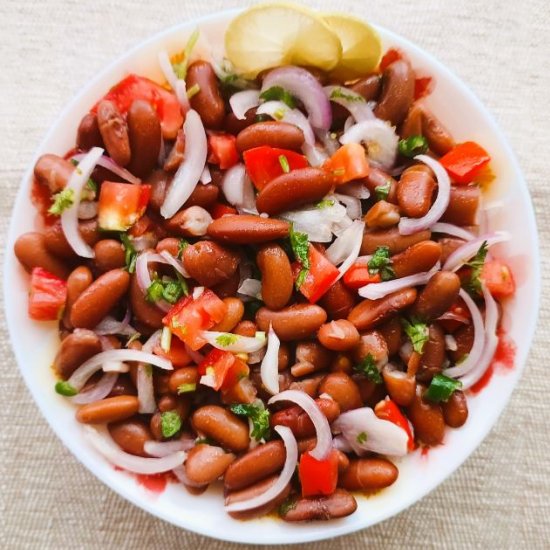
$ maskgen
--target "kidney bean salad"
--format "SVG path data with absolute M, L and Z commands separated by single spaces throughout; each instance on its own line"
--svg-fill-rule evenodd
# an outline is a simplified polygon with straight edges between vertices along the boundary
M 509 236 L 480 227 L 481 186 L 491 181 L 490 154 L 474 140 L 458 143 L 424 101 L 435 85 L 428 75 L 418 74 L 403 50 L 383 51 L 376 32 L 367 24 L 347 16 L 321 16 L 296 6 L 269 4 L 245 10 L 231 22 L 225 37 L 227 58 L 220 61 L 204 53 L 199 29 L 192 34 L 182 52 L 158 52 L 165 82 L 132 73 L 112 87 L 79 122 L 74 149 L 61 156 L 45 153 L 34 166 L 33 199 L 42 214 L 41 230 L 19 236 L 14 253 L 30 275 L 28 311 L 31 320 L 58 322 L 60 342 L 53 366 L 58 380 L 54 389 L 73 405 L 91 446 L 119 469 L 142 475 L 165 474 L 197 494 L 222 479 L 226 512 L 239 519 L 277 512 L 284 521 L 324 520 L 351 515 L 357 507 L 354 492 L 372 493 L 393 484 L 399 475 L 396 460 L 422 447 L 441 445 L 448 429 L 461 427 L 468 419 L 468 392 L 485 374 L 497 349 L 501 301 L 515 293 L 514 279 L 507 264 L 491 255 L 491 247 Z M 300 42 L 268 56 L 254 33 L 267 10 L 271 22 L 290 12 L 306 34 L 313 28 L 327 48 L 311 52 L 297 33 L 283 38 Z M 346 51 L 345 33 L 358 33 L 365 41 L 362 57 Z

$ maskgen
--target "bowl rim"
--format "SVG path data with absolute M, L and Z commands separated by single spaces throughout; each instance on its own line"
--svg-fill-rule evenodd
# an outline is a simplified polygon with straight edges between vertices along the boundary
M 54 422 L 40 398 L 38 389 L 31 383 L 29 372 L 20 367 L 23 361 L 15 344 L 16 324 L 8 309 L 8 287 L 4 284 L 4 298 L 6 319 L 11 347 L 16 359 L 18 368 L 33 399 L 47 423 L 71 454 L 80 462 L 100 481 L 120 496 L 147 512 L 176 526 L 208 537 L 232 542 L 251 543 L 264 545 L 277 543 L 292 544 L 317 541 L 358 531 L 374 525 L 379 522 L 357 526 L 336 525 L 330 534 L 315 529 L 315 524 L 308 524 L 312 528 L 305 531 L 294 531 L 295 536 L 279 540 L 250 540 L 242 537 L 210 532 L 194 525 L 192 521 L 177 523 L 160 508 L 143 498 L 139 498 L 115 484 L 109 479 L 105 479 L 100 472 L 94 470 L 94 457 L 81 451 L 81 444 L 71 439 Z M 505 134 L 499 127 L 492 113 L 459 77 L 433 55 L 408 39 L 378 24 L 370 23 L 377 31 L 402 45 L 406 51 L 412 51 L 424 57 L 430 64 L 435 65 L 445 78 L 483 112 L 489 129 L 496 135 L 513 169 L 520 176 L 514 183 L 522 188 L 521 192 L 526 196 L 526 215 L 529 226 L 528 231 L 533 242 L 535 253 L 533 260 L 534 272 L 530 274 L 530 282 L 534 285 L 533 298 L 535 303 L 540 304 L 541 288 L 541 272 L 539 238 L 535 213 L 529 189 L 517 158 Z M 116 69 L 117 65 L 151 44 L 161 40 L 178 30 L 185 30 L 204 23 L 234 16 L 245 8 L 232 8 L 193 18 L 164 29 L 135 44 L 111 61 L 90 79 L 84 83 L 51 122 L 48 130 L 36 149 L 28 168 L 24 173 L 21 181 L 24 185 L 32 175 L 33 167 L 40 153 L 51 137 L 59 120 L 63 119 L 81 99 L 87 90 Z M 389 519 L 423 498 L 455 472 L 475 451 L 494 427 L 509 401 L 512 393 L 522 376 L 526 366 L 530 345 L 534 338 L 540 306 L 531 313 L 522 331 L 528 345 L 521 356 L 516 356 L 515 367 L 517 374 L 506 395 L 497 405 L 491 422 L 480 431 L 466 453 L 453 463 L 453 467 L 424 487 L 411 498 L 404 498 L 382 521 Z M 7 236 L 7 252 L 3 266 L 5 274 L 12 258 L 13 245 L 17 236 L 13 215 L 25 198 L 24 188 L 20 188 L 13 204 Z

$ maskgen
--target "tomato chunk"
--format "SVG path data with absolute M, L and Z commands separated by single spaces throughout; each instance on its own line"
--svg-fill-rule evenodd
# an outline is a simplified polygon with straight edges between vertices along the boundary
M 213 388 L 217 391 L 221 389 L 224 391 L 232 387 L 243 378 L 249 375 L 249 369 L 247 365 L 233 354 L 227 351 L 217 349 L 213 349 L 198 366 L 198 373 L 203 376 L 208 375 L 212 376 L 213 380 Z
M 227 215 L 233 215 L 237 214 L 237 210 L 231 206 L 220 203 L 215 203 L 210 209 L 210 213 L 213 219 L 217 219 Z
M 387 398 L 379 402 L 375 407 L 374 411 L 377 417 L 383 420 L 386 420 L 393 423 L 403 429 L 408 434 L 408 449 L 412 451 L 415 449 L 414 437 L 409 423 L 407 419 L 396 404 L 388 396 Z
M 352 289 L 358 289 L 368 284 L 381 282 L 380 276 L 378 273 L 371 275 L 368 267 L 369 266 L 363 263 L 354 263 L 343 276 L 343 281 L 345 285 Z
M 337 184 L 344 184 L 357 179 L 365 178 L 369 173 L 369 166 L 365 150 L 362 145 L 355 143 L 349 143 L 339 148 L 323 165 L 323 169 L 331 174 Z
M 315 303 L 321 298 L 336 281 L 339 275 L 339 270 L 320 252 L 310 244 L 308 251 L 308 256 L 310 267 L 308 272 L 303 282 L 299 288 L 300 292 L 308 299 L 310 303 Z M 302 267 L 300 262 L 294 262 L 292 266 L 293 273 L 295 281 L 297 279 Z
M 154 354 L 165 358 L 171 361 L 175 368 L 179 368 L 187 366 L 191 362 L 191 358 L 188 353 L 183 342 L 178 338 L 171 338 L 170 350 L 168 352 L 164 351 L 160 346 L 155 346 L 153 350 Z
M 67 294 L 67 286 L 66 282 L 42 268 L 37 267 L 32 270 L 31 276 L 28 306 L 28 311 L 29 317 L 35 320 L 45 321 L 58 320 L 62 313 L 65 305 Z
M 301 455 L 299 466 L 299 477 L 301 485 L 303 497 L 307 497 L 319 495 L 331 495 L 336 489 L 338 478 L 338 456 L 335 450 L 332 450 L 326 459 L 322 460 L 318 460 L 311 456 L 310 452 L 306 452 Z
M 219 165 L 220 169 L 228 169 L 238 163 L 239 159 L 239 155 L 236 146 L 236 137 L 230 134 L 213 133 L 208 136 L 208 142 L 210 154 L 208 158 L 208 162 L 214 164 Z
M 403 57 L 401 52 L 397 49 L 391 48 L 385 54 L 380 61 L 379 68 L 382 73 L 389 65 Z
M 125 231 L 138 221 L 145 211 L 151 195 L 151 185 L 137 185 L 106 181 L 101 184 L 98 208 L 98 222 L 101 229 L 109 231 Z
M 491 159 L 488 153 L 481 146 L 474 142 L 470 141 L 459 144 L 442 157 L 439 161 L 457 184 L 467 184 L 473 181 L 473 178 L 489 163 Z
M 515 292 L 515 282 L 511 271 L 508 265 L 499 260 L 487 260 L 484 264 L 480 277 L 493 297 L 498 299 L 512 296 Z

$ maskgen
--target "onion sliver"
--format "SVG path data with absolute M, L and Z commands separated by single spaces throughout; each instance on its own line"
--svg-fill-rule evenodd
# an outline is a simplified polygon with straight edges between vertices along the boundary
M 346 207 L 347 215 L 353 220 L 359 219 L 362 215 L 362 211 L 360 199 L 353 196 L 338 193 L 334 193 L 327 198 L 333 198 L 344 205 Z
M 474 331 L 474 338 L 471 350 L 464 361 L 459 364 L 444 371 L 445 375 L 456 378 L 463 376 L 475 368 L 482 355 L 484 349 L 485 339 L 484 323 L 479 309 L 467 292 L 461 289 L 459 295 L 464 301 L 470 312 L 472 318 Z
M 158 57 L 159 64 L 164 77 L 174 92 L 176 90 L 176 84 L 178 79 L 173 69 L 173 67 L 169 57 L 166 51 L 164 50 L 159 52 Z
M 120 166 L 113 160 L 109 157 L 103 155 L 97 161 L 96 165 L 104 168 L 128 182 L 136 185 L 141 183 L 141 180 L 132 174 L 127 170 Z M 71 160 L 76 160 L 79 164 L 86 156 L 86 154 L 82 153 L 71 156 Z
M 432 232 L 445 234 L 449 235 L 468 241 L 475 239 L 475 235 L 469 231 L 459 226 L 452 224 L 439 222 L 434 224 L 431 228 Z
M 161 208 L 161 215 L 165 218 L 170 218 L 177 212 L 189 197 L 195 188 L 199 180 L 204 169 L 207 157 L 207 140 L 205 130 L 200 117 L 198 113 L 192 109 L 187 112 L 183 128 L 186 143 L 184 160 L 176 172 L 173 179 Z
M 211 174 L 208 165 L 206 165 L 200 177 L 200 182 L 205 185 L 211 182 L 212 180 Z
M 243 90 L 232 95 L 229 100 L 229 103 L 233 112 L 237 119 L 242 120 L 246 119 L 246 111 L 259 105 L 260 101 L 260 92 L 257 90 Z
M 221 182 L 221 188 L 226 199 L 232 206 L 242 206 L 244 202 L 244 187 L 246 176 L 247 178 L 246 171 L 244 164 L 240 163 L 233 166 L 226 171 Z
M 424 163 L 432 169 L 436 177 L 438 186 L 437 198 L 427 213 L 422 218 L 415 218 L 401 217 L 398 227 L 400 235 L 410 235 L 415 233 L 432 227 L 442 216 L 446 210 L 449 203 L 451 186 L 449 177 L 444 167 L 437 161 L 426 155 L 416 155 L 414 159 Z
M 372 110 L 366 101 L 361 95 L 349 88 L 341 86 L 330 85 L 323 88 L 329 100 L 342 106 L 352 115 L 356 122 L 375 119 L 375 116 Z
M 326 251 L 326 256 L 334 265 L 338 265 L 350 258 L 350 255 L 354 255 L 352 262 L 358 257 L 364 230 L 364 222 L 356 220 L 336 239 Z
M 210 345 L 218 349 L 236 353 L 253 353 L 266 346 L 266 342 L 265 338 L 249 337 L 239 335 L 225 332 L 209 331 L 204 331 L 200 334 Z
M 142 414 L 150 414 L 154 413 L 156 409 L 156 405 L 153 381 L 152 370 L 150 366 L 145 364 L 139 364 L 137 367 L 137 380 L 136 384 L 137 388 L 137 395 L 139 404 L 139 408 L 138 412 Z
M 73 203 L 61 213 L 61 223 L 64 234 L 70 246 L 79 257 L 92 258 L 95 256 L 93 249 L 83 240 L 78 227 L 78 213 L 83 189 L 90 177 L 96 165 L 103 154 L 103 149 L 98 147 L 94 147 L 85 155 L 71 174 L 66 187 L 65 191 L 71 190 L 72 194 Z
M 242 295 L 256 299 L 261 299 L 261 290 L 262 288 L 260 280 L 249 278 L 245 278 L 242 282 L 238 288 L 237 292 Z
M 338 196 L 347 196 L 362 200 L 370 198 L 371 193 L 367 187 L 363 183 L 359 181 L 355 181 L 342 185 L 338 187 Z
M 81 405 L 101 400 L 108 396 L 116 383 L 119 374 L 115 372 L 109 372 L 104 374 L 101 378 L 93 387 L 70 398 L 70 401 L 74 404 Z
M 328 130 L 332 123 L 332 112 L 330 103 L 321 85 L 315 77 L 309 72 L 302 68 L 294 66 L 287 66 L 274 69 L 267 74 L 263 80 L 262 85 L 262 92 L 272 87 L 279 86 L 301 101 L 308 114 L 309 121 L 313 127 L 321 129 Z
M 286 390 L 272 397 L 268 402 L 270 404 L 282 401 L 289 401 L 294 403 L 301 407 L 310 418 L 316 430 L 317 443 L 313 450 L 309 451 L 311 455 L 318 460 L 322 460 L 326 458 L 332 447 L 332 437 L 329 422 L 314 400 L 310 396 L 304 392 L 299 390 Z
M 273 395 L 279 394 L 278 360 L 278 356 L 280 347 L 280 340 L 271 325 L 270 325 L 267 338 L 267 346 L 265 355 L 262 360 L 260 371 L 262 383 L 267 390 Z
M 444 264 L 443 269 L 449 271 L 455 271 L 477 254 L 478 250 L 484 242 L 487 242 L 487 246 L 491 246 L 495 244 L 509 240 L 510 234 L 504 231 L 496 231 L 498 232 L 484 234 L 464 244 L 451 253 Z
M 115 334 L 127 336 L 132 336 L 137 333 L 137 330 L 128 323 L 129 319 L 129 315 L 119 322 L 114 318 L 110 316 L 105 317 L 93 330 L 99 336 L 103 336 Z
M 183 112 L 185 113 L 189 112 L 190 108 L 191 108 L 187 94 L 186 85 L 185 81 L 181 79 L 178 79 L 175 86 L 175 94 L 178 101 Z
M 275 426 L 274 430 L 279 434 L 285 446 L 286 454 L 285 462 L 282 470 L 275 483 L 268 488 L 265 492 L 250 499 L 238 502 L 231 503 L 224 508 L 226 512 L 236 512 L 254 509 L 270 502 L 281 494 L 291 480 L 296 468 L 298 460 L 298 448 L 296 440 L 292 432 L 287 426 Z
M 158 329 L 158 330 L 154 332 L 142 346 L 142 351 L 148 353 L 152 353 L 154 348 L 158 345 L 160 345 L 160 341 L 162 332 L 162 329 Z
M 172 454 L 179 451 L 187 451 L 195 446 L 195 438 L 189 439 L 182 439 L 160 442 L 151 440 L 144 442 L 144 451 L 148 454 L 154 457 L 161 458 Z
M 281 101 L 268 101 L 268 102 L 261 104 L 256 111 L 257 115 L 266 114 L 279 121 L 287 122 L 296 126 L 301 129 L 304 135 L 305 143 L 313 147 L 315 143 L 315 135 L 310 123 L 303 113 L 297 109 L 291 109 L 286 104 Z
M 179 273 L 185 278 L 189 278 L 190 276 L 184 267 L 182 262 L 178 260 L 173 256 L 166 250 L 162 250 L 159 254 L 163 259 L 164 257 L 165 263 L 171 266 Z
M 84 427 L 86 437 L 92 446 L 110 462 L 114 465 L 125 470 L 135 473 L 147 475 L 165 472 L 173 469 L 179 466 L 184 462 L 187 454 L 183 451 L 179 451 L 167 456 L 160 458 L 146 458 L 132 455 L 121 450 L 116 444 L 108 433 L 106 429 L 97 429 L 91 426 Z

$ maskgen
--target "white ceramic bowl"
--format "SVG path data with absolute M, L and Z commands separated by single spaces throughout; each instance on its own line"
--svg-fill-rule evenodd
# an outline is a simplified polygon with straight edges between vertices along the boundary
M 406 51 L 415 68 L 435 77 L 436 87 L 426 102 L 450 130 L 457 141 L 469 139 L 478 141 L 489 151 L 497 178 L 490 199 L 502 201 L 502 208 L 491 217 L 491 228 L 505 228 L 511 232 L 512 240 L 497 251 L 511 261 L 518 287 L 516 296 L 504 308 L 504 324 L 517 349 L 514 368 L 506 373 L 497 373 L 482 392 L 469 398 L 470 415 L 467 424 L 459 430 L 448 430 L 444 445 L 431 450 L 425 458 L 417 451 L 398 463 L 400 474 L 396 483 L 376 497 L 366 498 L 358 497 L 358 510 L 351 516 L 340 520 L 294 525 L 268 517 L 243 523 L 232 519 L 223 510 L 221 487 L 212 487 L 202 496 L 193 496 L 176 484 L 169 484 L 162 494 L 154 495 L 138 484 L 133 476 L 116 470 L 90 447 L 74 417 L 74 408 L 54 392 L 54 376 L 50 368 L 58 341 L 55 323 L 38 323 L 30 321 L 26 312 L 28 278 L 13 254 L 13 244 L 18 235 L 33 229 L 35 214 L 29 200 L 33 161 L 23 179 L 11 220 L 4 273 L 6 313 L 11 340 L 21 372 L 42 413 L 58 436 L 77 458 L 103 482 L 125 498 L 149 512 L 178 526 L 215 538 L 246 543 L 296 543 L 329 538 L 362 529 L 390 517 L 419 500 L 459 467 L 481 442 L 497 420 L 522 372 L 535 328 L 540 292 L 539 250 L 534 216 L 527 188 L 514 154 L 489 113 L 467 87 L 435 59 L 411 43 L 387 30 L 378 28 L 386 49 L 394 45 Z M 69 103 L 39 147 L 37 157 L 46 152 L 63 154 L 73 146 L 77 125 L 84 114 L 110 87 L 131 71 L 161 80 L 156 54 L 163 48 L 172 53 L 181 50 L 186 38 L 198 25 L 203 35 L 219 46 L 225 25 L 238 12 L 229 11 L 185 23 L 157 35 L 136 47 L 104 70 Z

